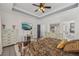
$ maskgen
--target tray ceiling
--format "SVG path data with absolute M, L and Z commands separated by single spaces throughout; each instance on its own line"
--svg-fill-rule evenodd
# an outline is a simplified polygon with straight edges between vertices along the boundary
M 3 3 L 1 4 L 0 5 L 0 9 L 6 10 L 9 11 L 17 11 L 21 13 L 28 14 L 39 18 L 43 17 L 47 15 L 53 14 L 67 10 L 77 7 L 78 7 L 78 3 L 47 3 L 44 5 L 48 6 L 51 6 L 53 8 L 49 9 L 47 9 L 46 8 L 45 13 L 41 13 L 40 11 L 35 12 L 36 9 L 38 9 L 38 7 L 32 5 L 32 3 Z M 38 4 L 37 2 L 36 4 Z
M 38 17 L 42 17 L 50 14 L 55 12 L 56 14 L 56 12 L 61 10 L 64 9 L 68 8 L 74 6 L 72 7 L 76 6 L 78 6 L 73 3 L 47 3 L 44 5 L 49 6 L 53 7 L 50 9 L 46 9 L 45 12 L 46 13 L 41 13 L 40 11 L 34 12 L 37 8 L 38 10 L 38 7 L 32 5 L 32 3 L 18 3 L 14 4 L 14 8 L 13 6 L 14 9 L 23 13 L 27 13 L 34 16 Z M 37 2 L 37 4 L 38 4 L 38 3 Z

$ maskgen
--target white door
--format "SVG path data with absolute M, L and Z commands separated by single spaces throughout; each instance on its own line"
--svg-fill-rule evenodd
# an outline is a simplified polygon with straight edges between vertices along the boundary
M 2 47 L 1 36 L 1 16 L 0 18 L 0 55 L 2 52 Z

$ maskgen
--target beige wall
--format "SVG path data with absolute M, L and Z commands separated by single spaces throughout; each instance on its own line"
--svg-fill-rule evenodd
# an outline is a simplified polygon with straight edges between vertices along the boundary
M 0 18 L 0 55 L 2 52 L 2 45 L 1 34 L 1 16 Z

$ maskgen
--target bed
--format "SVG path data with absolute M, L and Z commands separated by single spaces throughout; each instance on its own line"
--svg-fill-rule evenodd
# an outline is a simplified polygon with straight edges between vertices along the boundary
M 16 45 L 20 48 L 19 49 L 18 52 L 19 52 L 21 56 L 72 56 L 79 55 L 79 53 L 75 53 L 71 52 L 68 51 L 67 47 L 69 43 L 67 43 L 67 45 L 62 49 L 58 49 L 57 46 L 61 41 L 60 39 L 49 38 L 45 38 L 40 40 L 39 40 L 35 42 L 36 41 L 33 41 L 28 44 L 22 49 L 21 50 L 21 44 Z M 19 46 L 20 46 L 20 47 L 19 47 Z

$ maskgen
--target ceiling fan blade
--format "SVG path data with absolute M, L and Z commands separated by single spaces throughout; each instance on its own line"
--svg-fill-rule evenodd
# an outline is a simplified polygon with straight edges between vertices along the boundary
M 40 10 L 42 11 L 43 14 L 44 12 L 44 10 Z
M 39 5 L 33 4 L 32 5 L 39 7 Z
M 37 12 L 39 10 L 37 9 L 34 11 Z
M 43 7 L 45 8 L 49 8 L 50 9 L 52 7 L 48 6 Z

